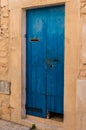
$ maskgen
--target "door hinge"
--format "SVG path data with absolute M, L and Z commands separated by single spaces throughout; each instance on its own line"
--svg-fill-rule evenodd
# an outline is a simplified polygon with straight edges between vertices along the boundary
M 26 39 L 27 35 L 27 34 L 25 34 L 24 36 Z

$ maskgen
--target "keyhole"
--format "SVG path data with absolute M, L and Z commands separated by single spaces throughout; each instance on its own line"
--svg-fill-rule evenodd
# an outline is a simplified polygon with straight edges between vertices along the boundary
M 53 64 L 52 65 L 51 63 L 50 68 L 53 68 Z
M 46 59 L 46 63 L 49 64 L 50 63 L 50 59 Z

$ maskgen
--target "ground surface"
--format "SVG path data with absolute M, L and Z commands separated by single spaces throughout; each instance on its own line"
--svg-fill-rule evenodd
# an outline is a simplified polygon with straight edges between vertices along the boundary
M 20 125 L 10 122 L 2 120 L 0 120 L 0 130 L 29 130 L 31 128 L 27 127 Z M 47 128 L 50 130 L 64 130 L 60 127 L 57 127 L 59 128 L 55 127 L 53 129 L 53 125 L 51 129 L 51 127 Z M 40 130 L 41 130 L 41 129 L 40 128 Z
M 29 130 L 29 127 L 27 127 L 19 125 L 9 122 L 2 120 L 0 120 L 0 130 Z

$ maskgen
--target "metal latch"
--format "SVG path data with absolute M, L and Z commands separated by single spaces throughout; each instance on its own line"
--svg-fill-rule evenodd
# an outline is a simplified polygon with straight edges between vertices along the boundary
M 30 38 L 30 42 L 39 42 L 41 40 L 38 38 Z

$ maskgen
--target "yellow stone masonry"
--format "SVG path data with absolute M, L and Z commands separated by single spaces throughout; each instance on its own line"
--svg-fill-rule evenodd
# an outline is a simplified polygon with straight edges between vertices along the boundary
M 9 17 L 8 4 L 8 0 L 1 0 L 0 5 L 0 75 L 1 75 L 5 74 L 8 70 L 8 62 L 9 50 L 8 45 L 9 47 L 9 31 L 8 27 L 9 23 Z
M 81 0 L 80 13 L 81 11 L 80 17 L 81 15 L 81 52 L 80 63 L 79 76 L 80 79 L 86 79 L 86 1 L 85 0 Z
M 0 81 L 3 80 L 3 81 L 7 79 L 6 78 L 8 72 L 9 52 L 9 15 L 8 4 L 8 0 L 0 0 Z M 10 102 L 9 98 L 10 99 L 9 95 L 0 94 L 0 118 L 8 120 L 10 120 L 10 114 L 11 116 L 10 111 L 10 105 L 9 100 Z

